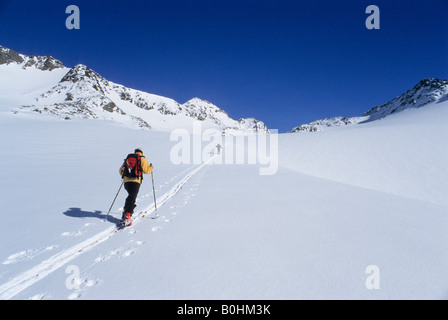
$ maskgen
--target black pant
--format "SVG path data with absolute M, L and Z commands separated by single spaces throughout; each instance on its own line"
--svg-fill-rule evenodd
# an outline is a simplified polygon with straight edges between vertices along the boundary
M 134 210 L 136 206 L 135 202 L 140 188 L 140 184 L 136 182 L 127 182 L 123 184 L 125 188 L 128 193 L 128 197 L 126 199 L 124 209 L 124 213 L 128 212 L 132 214 L 133 214 Z

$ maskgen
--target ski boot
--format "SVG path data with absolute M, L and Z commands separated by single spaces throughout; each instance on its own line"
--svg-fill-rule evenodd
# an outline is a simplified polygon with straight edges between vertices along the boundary
M 129 212 L 125 212 L 127 213 L 124 213 L 122 218 L 121 225 L 124 227 L 131 226 L 132 224 L 132 214 Z

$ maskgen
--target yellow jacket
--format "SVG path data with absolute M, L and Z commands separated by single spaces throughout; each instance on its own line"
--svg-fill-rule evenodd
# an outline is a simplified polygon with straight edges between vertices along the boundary
M 152 172 L 153 171 L 153 167 L 152 165 L 150 166 L 147 160 L 140 151 L 136 153 L 140 155 L 142 171 L 144 174 L 148 174 Z M 141 184 L 142 182 L 142 177 L 138 178 L 134 178 L 124 177 L 124 182 L 136 182 Z M 122 164 L 119 170 L 120 177 L 121 176 L 123 176 L 124 164 Z

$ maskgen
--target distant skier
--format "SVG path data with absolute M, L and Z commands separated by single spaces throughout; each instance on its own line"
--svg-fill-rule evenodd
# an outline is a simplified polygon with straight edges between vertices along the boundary
M 149 164 L 147 160 L 143 155 L 143 151 L 138 147 L 134 152 L 128 155 L 124 162 L 121 166 L 119 170 L 120 174 L 124 180 L 124 187 L 128 193 L 128 197 L 126 199 L 122 217 L 121 225 L 128 226 L 132 224 L 132 220 L 131 219 L 135 209 L 136 205 L 136 200 L 143 178 L 143 174 L 148 174 L 152 172 L 153 168 L 152 164 Z
M 219 143 L 216 147 L 217 149 L 217 154 L 220 154 L 222 147 Z

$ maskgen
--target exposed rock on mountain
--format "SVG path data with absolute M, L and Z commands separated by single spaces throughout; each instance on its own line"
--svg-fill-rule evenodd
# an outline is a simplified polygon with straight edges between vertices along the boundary
M 419 108 L 432 103 L 442 102 L 448 99 L 448 80 L 444 80 L 433 78 L 428 78 L 422 80 L 413 88 L 399 96 L 384 104 L 374 107 L 365 113 L 360 117 L 336 117 L 320 119 L 307 124 L 300 125 L 290 130 L 289 133 L 302 132 L 315 132 L 330 127 L 352 125 L 377 120 L 402 111 L 412 108 Z

